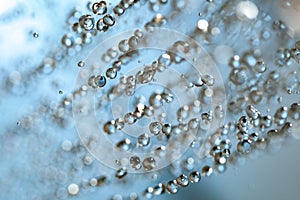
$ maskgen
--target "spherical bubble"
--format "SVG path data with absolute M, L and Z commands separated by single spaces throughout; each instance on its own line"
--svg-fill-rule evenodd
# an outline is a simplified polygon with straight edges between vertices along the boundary
M 97 30 L 101 32 L 103 32 L 108 31 L 106 30 L 110 27 L 104 23 L 103 18 L 102 18 L 98 20 L 96 26 Z
M 94 81 L 96 86 L 99 87 L 104 87 L 106 84 L 106 79 L 103 75 L 99 75 L 95 77 Z
M 208 20 L 202 19 L 198 21 L 197 26 L 199 30 L 206 32 L 208 28 L 209 24 L 207 21 Z
M 77 184 L 70 184 L 68 187 L 68 191 L 70 195 L 77 195 L 79 191 L 79 188 Z
M 87 31 L 89 31 L 93 29 L 94 27 L 95 22 L 94 18 L 90 15 L 84 15 L 79 18 L 79 23 L 82 28 Z
M 258 15 L 259 11 L 257 6 L 251 1 L 242 1 L 238 3 L 236 7 L 236 14 L 239 19 L 243 21 L 244 20 L 251 20 L 255 19 Z
M 92 10 L 94 14 L 98 15 L 102 15 L 106 13 L 107 11 L 107 5 L 105 1 L 101 1 L 98 3 L 94 3 L 92 6 Z
M 111 15 L 108 14 L 104 16 L 103 19 L 104 24 L 108 26 L 113 26 L 115 23 L 115 18 Z

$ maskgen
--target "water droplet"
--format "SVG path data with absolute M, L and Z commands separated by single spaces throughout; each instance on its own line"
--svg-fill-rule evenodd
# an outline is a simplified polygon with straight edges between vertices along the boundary
M 108 26 L 113 26 L 115 23 L 115 19 L 112 15 L 108 14 L 104 16 L 103 19 L 104 24 Z
M 154 169 L 154 168 L 156 164 L 156 162 L 154 158 L 152 157 L 148 157 L 144 159 L 142 165 L 143 163 L 143 166 L 146 171 L 150 171 L 150 170 Z
M 118 170 L 117 171 L 115 175 L 116 178 L 121 179 L 127 175 L 127 169 L 124 167 L 123 167 Z
M 79 18 L 79 23 L 82 28 L 83 29 L 87 31 L 89 31 L 93 29 L 94 27 L 95 21 L 94 19 L 91 15 L 87 14 L 88 15 L 84 15 Z
M 34 38 L 38 38 L 39 37 L 39 33 L 38 32 L 34 32 L 33 35 Z
M 136 156 L 132 156 L 130 159 L 130 164 L 133 169 L 138 170 L 142 168 L 140 167 L 142 167 L 140 158 Z
M 133 112 L 131 112 L 126 114 L 125 114 L 124 118 L 124 122 L 129 125 L 134 124 L 137 120 L 137 118 Z
M 116 5 L 113 10 L 114 12 L 117 16 L 121 16 L 124 12 L 125 11 L 123 7 L 120 5 Z
M 68 187 L 68 191 L 70 195 L 77 195 L 79 191 L 79 189 L 78 185 L 73 183 L 74 184 L 70 184 Z
M 155 155 L 159 158 L 162 158 L 166 156 L 166 147 L 164 146 L 161 146 L 157 147 L 154 151 Z
M 109 26 L 108 26 L 104 23 L 103 18 L 102 18 L 98 20 L 96 26 L 97 30 L 101 32 L 104 32 L 108 30 Z
M 112 134 L 116 132 L 115 122 L 113 121 L 108 121 L 110 122 L 106 122 L 103 127 L 104 132 L 108 134 Z
M 106 71 L 106 77 L 110 79 L 115 79 L 117 75 L 117 69 L 113 68 L 108 68 Z
M 264 73 L 266 70 L 267 69 L 265 63 L 262 61 L 258 61 L 254 67 L 254 70 L 258 73 Z
M 176 194 L 178 191 L 178 186 L 176 181 L 174 180 L 170 181 L 166 184 L 166 189 L 168 193 L 172 194 Z
M 176 178 L 176 181 L 179 186 L 183 187 L 187 187 L 189 184 L 189 180 L 187 176 L 183 174 L 182 174 Z
M 125 125 L 124 121 L 120 118 L 117 118 L 115 121 L 115 127 L 118 131 L 119 130 L 123 129 Z
M 149 128 L 150 132 L 154 135 L 157 135 L 161 133 L 162 129 L 162 124 L 159 122 L 152 122 L 151 124 L 150 122 Z
M 95 77 L 94 80 L 95 85 L 100 88 L 105 86 L 106 84 L 106 79 L 103 75 L 99 75 Z
M 125 52 L 129 51 L 130 47 L 128 41 L 129 40 L 124 39 L 126 40 L 121 40 L 118 45 L 118 47 L 120 51 L 125 53 Z
M 107 11 L 107 5 L 105 1 L 101 1 L 98 3 L 94 3 L 92 6 L 92 10 L 94 14 L 98 15 L 102 15 L 106 13 Z
M 158 185 L 153 188 L 153 194 L 156 195 L 160 195 L 164 193 L 165 191 L 165 186 L 161 183 L 158 184 Z
M 74 44 L 74 40 L 72 35 L 70 34 L 65 34 L 62 38 L 61 42 L 62 44 L 63 45 L 68 48 L 69 48 Z
M 188 127 L 191 129 L 195 129 L 199 127 L 199 123 L 200 124 L 198 119 L 196 118 L 191 119 L 188 123 Z
M 251 141 L 246 139 L 241 141 L 237 144 L 237 151 L 242 154 L 248 154 L 250 152 L 251 148 Z
M 147 199 L 151 199 L 153 197 L 153 193 L 154 189 L 151 187 L 149 187 L 145 190 L 144 195 Z
M 135 36 L 138 38 L 142 38 L 143 37 L 143 33 L 141 29 L 136 29 L 134 33 L 134 37 Z
M 208 166 L 204 166 L 202 169 L 202 176 L 207 176 L 207 177 L 211 176 L 213 172 L 213 168 L 212 168 Z
M 166 67 L 170 66 L 171 64 L 171 58 L 169 54 L 165 53 L 161 55 L 158 60 L 158 64 L 163 66 Z
M 125 139 L 123 140 L 118 143 L 117 144 L 116 146 L 118 150 L 122 151 L 126 151 L 130 150 L 131 146 L 131 141 L 129 139 Z
M 79 66 L 77 67 L 84 67 L 85 66 L 85 62 L 83 61 L 79 61 L 77 65 Z
M 71 141 L 67 140 L 66 140 L 62 143 L 61 148 L 65 151 L 70 151 L 72 149 L 73 145 Z
M 142 147 L 147 146 L 150 142 L 150 138 L 148 134 L 147 133 L 140 135 L 138 138 L 138 145 Z
M 200 172 L 196 171 L 194 171 L 190 173 L 189 178 L 192 183 L 197 183 L 201 180 L 201 176 Z

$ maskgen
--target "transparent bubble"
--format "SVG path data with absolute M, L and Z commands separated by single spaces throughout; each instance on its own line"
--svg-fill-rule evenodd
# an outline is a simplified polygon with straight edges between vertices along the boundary
M 131 141 L 128 139 L 123 139 L 125 140 L 120 140 L 122 141 L 118 142 L 116 146 L 118 150 L 123 151 L 127 151 L 131 149 Z
M 139 38 L 135 36 L 131 36 L 128 41 L 128 43 L 131 48 L 136 48 L 137 47 L 139 42 Z
M 133 112 L 131 112 L 126 114 L 125 114 L 124 118 L 124 122 L 129 125 L 134 124 L 137 120 L 137 118 Z
M 84 15 L 79 18 L 79 23 L 82 29 L 87 30 L 85 31 L 89 31 L 93 29 L 95 24 L 95 20 L 94 19 L 91 15 L 87 14 L 88 15 Z
M 127 169 L 125 167 L 121 167 L 123 168 L 118 169 L 115 175 L 116 178 L 121 179 L 127 175 Z
M 100 88 L 105 86 L 106 84 L 106 79 L 103 75 L 99 75 L 95 77 L 94 81 L 96 86 Z
M 114 12 L 117 16 L 121 16 L 124 12 L 125 11 L 123 7 L 120 5 L 116 5 L 113 10 Z
M 171 62 L 171 58 L 169 54 L 165 53 L 161 55 L 158 60 L 158 64 L 160 65 L 167 66 L 165 67 L 170 66 Z
M 189 180 L 193 183 L 197 183 L 201 180 L 201 176 L 200 172 L 196 171 L 192 171 L 194 172 L 191 172 L 189 176 Z
M 174 180 L 170 181 L 166 184 L 166 189 L 168 193 L 172 194 L 176 194 L 178 191 L 178 185 L 176 181 Z
M 237 151 L 242 154 L 248 154 L 250 152 L 251 148 L 251 141 L 249 140 L 243 140 L 239 142 L 237 146 Z
M 115 123 L 111 121 L 108 121 L 110 122 L 105 123 L 103 127 L 104 132 L 108 134 L 112 134 L 116 132 L 116 130 Z
M 137 170 L 141 169 L 142 166 L 140 158 L 136 156 L 132 156 L 130 159 L 130 164 L 133 169 Z
M 128 43 L 128 40 L 124 39 L 126 40 L 121 40 L 118 45 L 118 47 L 120 51 L 125 53 L 125 52 L 129 51 L 130 47 Z
M 157 147 L 154 151 L 155 155 L 159 158 L 162 158 L 166 156 L 166 147 L 164 146 L 161 146 Z
M 38 38 L 39 37 L 39 33 L 38 32 L 34 32 L 33 35 L 34 38 Z
M 213 172 L 213 168 L 209 166 L 204 166 L 202 169 L 202 176 L 207 176 L 207 177 L 211 176 Z
M 145 146 L 149 145 L 150 141 L 150 138 L 148 134 L 146 133 L 144 134 L 143 134 L 138 137 L 138 145 L 142 147 L 146 147 Z
M 108 14 L 104 16 L 103 19 L 104 24 L 108 26 L 113 26 L 115 23 L 115 19 L 112 15 Z
M 150 132 L 154 135 L 157 135 L 161 133 L 162 129 L 162 123 L 158 122 L 152 122 L 151 124 L 150 122 L 149 128 Z
M 254 70 L 258 73 L 264 73 L 266 70 L 267 69 L 265 63 L 262 61 L 258 61 L 254 67 Z
M 94 14 L 98 15 L 102 15 L 106 13 L 107 11 L 107 5 L 105 1 L 101 1 L 98 3 L 94 3 L 92 6 L 92 10 Z
M 145 190 L 144 195 L 147 199 L 151 199 L 153 197 L 153 193 L 154 189 L 151 187 L 149 187 Z
M 85 62 L 83 61 L 79 61 L 77 65 L 79 67 L 84 67 L 85 66 Z
M 148 157 L 144 159 L 142 164 L 143 164 L 144 169 L 147 171 L 153 170 L 155 168 L 156 164 L 156 162 L 154 158 L 152 157 Z
M 176 178 L 176 181 L 179 186 L 183 187 L 187 187 L 189 184 L 189 180 L 187 176 L 183 174 L 182 174 Z
M 73 183 L 74 184 L 70 184 L 68 187 L 68 191 L 70 195 L 77 195 L 79 191 L 79 186 L 78 185 Z
M 117 69 L 113 68 L 108 68 L 106 71 L 106 77 L 110 79 L 115 79 L 117 75 Z
M 134 37 L 135 36 L 140 39 L 144 36 L 143 31 L 140 29 L 136 29 L 134 33 Z
M 61 42 L 63 46 L 68 47 L 66 48 L 71 48 L 69 47 L 73 46 L 74 42 L 74 39 L 72 35 L 70 34 L 65 34 L 62 38 Z
M 172 131 L 172 125 L 168 123 L 166 124 L 164 124 L 162 128 L 162 133 L 166 135 L 169 135 Z
M 120 118 L 117 118 L 115 121 L 115 127 L 118 131 L 119 130 L 123 129 L 125 125 L 124 121 Z
M 102 18 L 98 20 L 96 26 L 97 30 L 101 32 L 104 32 L 108 30 L 109 26 L 105 24 Z

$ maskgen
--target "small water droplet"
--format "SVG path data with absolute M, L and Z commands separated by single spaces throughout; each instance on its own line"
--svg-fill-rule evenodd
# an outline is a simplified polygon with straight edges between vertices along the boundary
M 143 166 L 146 171 L 150 171 L 150 170 L 154 169 L 155 165 L 156 167 L 156 162 L 154 158 L 152 157 L 148 157 L 144 159 L 142 165 L 143 163 Z

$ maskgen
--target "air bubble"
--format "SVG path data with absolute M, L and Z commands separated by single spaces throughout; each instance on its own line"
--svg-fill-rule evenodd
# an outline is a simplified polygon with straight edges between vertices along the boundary
M 201 179 L 201 175 L 198 171 L 195 171 L 191 172 L 189 176 L 189 181 L 190 179 L 191 183 L 198 183 Z
M 168 193 L 172 194 L 176 194 L 178 191 L 178 186 L 176 181 L 174 180 L 170 181 L 166 184 L 166 189 Z
M 96 86 L 100 88 L 105 86 L 106 84 L 106 79 L 103 75 L 99 75 L 95 77 L 94 81 Z
M 101 32 L 104 32 L 108 30 L 109 26 L 107 26 L 104 22 L 102 18 L 98 20 L 96 26 L 97 30 Z
M 213 168 L 212 168 L 208 166 L 204 166 L 202 169 L 202 176 L 207 176 L 207 177 L 211 176 L 213 172 Z
M 143 164 L 144 169 L 147 171 L 153 170 L 155 168 L 156 164 L 156 162 L 154 158 L 152 157 L 148 157 L 144 159 L 142 164 Z
M 162 124 L 159 122 L 152 122 L 151 124 L 150 122 L 149 128 L 150 132 L 154 135 L 157 135 L 161 133 L 162 129 Z
M 79 67 L 84 67 L 85 66 L 85 62 L 83 61 L 79 61 L 77 65 Z
M 118 150 L 122 151 L 126 151 L 130 150 L 131 146 L 131 141 L 129 139 L 125 139 L 123 140 L 118 143 L 117 144 L 116 146 Z
M 68 191 L 70 195 L 77 195 L 79 191 L 79 189 L 78 185 L 73 183 L 74 184 L 70 184 L 68 187 Z
M 116 178 L 120 179 L 124 178 L 127 174 L 127 169 L 125 167 L 121 167 L 123 168 L 118 169 L 115 175 Z
M 145 146 L 149 145 L 150 141 L 150 138 L 148 134 L 146 133 L 144 134 L 143 134 L 138 137 L 138 145 L 142 147 L 146 147 Z
M 103 18 L 103 21 L 105 25 L 109 26 L 113 26 L 115 23 L 115 18 L 111 15 L 107 14 L 109 15 L 105 15 Z
M 125 114 L 124 118 L 124 122 L 129 125 L 134 124 L 137 120 L 137 119 L 133 112 L 131 112 L 126 114 Z
M 130 159 L 130 164 L 133 169 L 137 170 L 141 169 L 142 166 L 140 158 L 136 156 L 132 156 Z
M 95 24 L 95 20 L 94 19 L 91 15 L 87 14 L 88 15 L 84 15 L 79 18 L 79 23 L 82 28 L 83 29 L 87 31 L 89 31 L 93 29 Z
M 92 6 L 92 10 L 94 14 L 98 15 L 102 15 L 106 13 L 107 11 L 107 5 L 105 1 L 101 1 L 98 3 L 94 3 Z
M 130 47 L 128 43 L 128 40 L 123 40 L 119 42 L 118 47 L 120 51 L 125 53 L 125 52 L 129 51 Z
M 176 181 L 179 186 L 183 187 L 187 187 L 189 184 L 189 180 L 187 176 L 183 174 L 182 174 L 176 178 Z
M 117 75 L 117 69 L 113 68 L 108 68 L 106 71 L 106 77 L 110 79 L 115 79 Z

